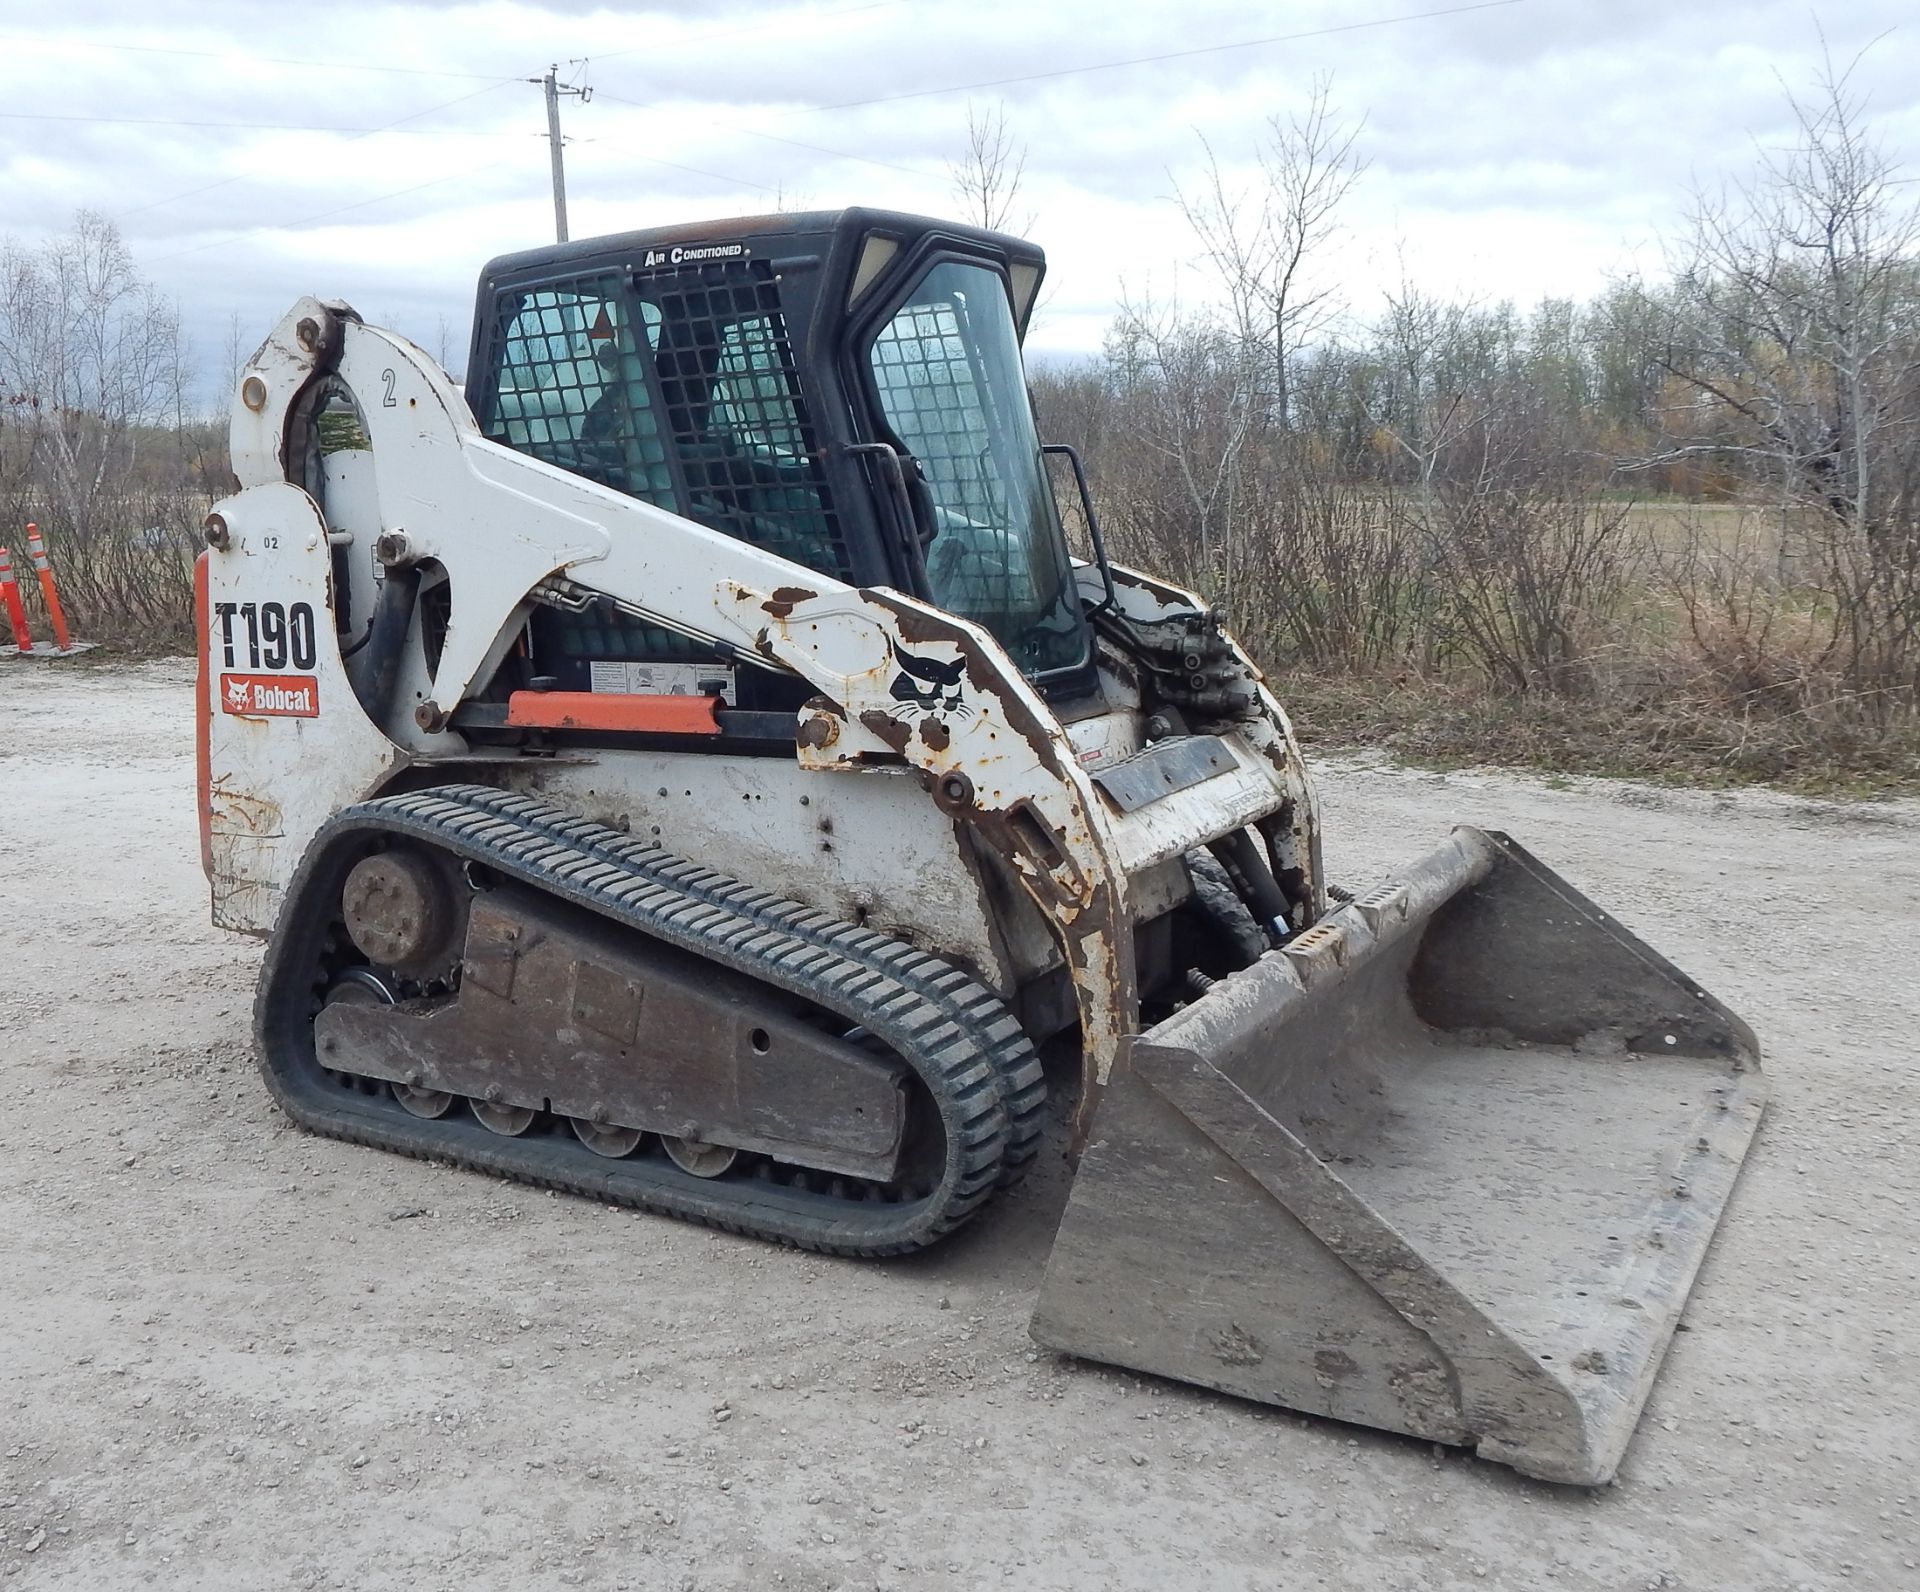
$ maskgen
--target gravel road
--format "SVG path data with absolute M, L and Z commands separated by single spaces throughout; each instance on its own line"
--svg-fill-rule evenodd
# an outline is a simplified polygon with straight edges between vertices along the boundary
M 1058 1162 L 945 1248 L 888 1266 L 822 1260 L 303 1135 L 274 1109 L 250 1065 L 248 1014 L 258 947 L 209 928 L 194 829 L 189 671 L 176 663 L 117 670 L 1 662 L 0 680 L 0 1586 L 26 1588 L 959 1588 L 1750 1589 L 1919 1588 L 1920 1125 L 1920 803 L 1830 805 L 1781 796 L 1409 771 L 1339 760 L 1322 771 L 1332 876 L 1359 884 L 1464 820 L 1507 827 L 1748 1017 L 1768 1050 L 1774 1102 L 1618 1483 L 1592 1494 L 1543 1486 L 1451 1452 L 1068 1362 L 1035 1350 L 1025 1324 L 1066 1183 Z

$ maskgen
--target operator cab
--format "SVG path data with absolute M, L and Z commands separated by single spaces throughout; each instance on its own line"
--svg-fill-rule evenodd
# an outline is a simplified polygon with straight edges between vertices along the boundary
M 1002 234 L 885 211 L 849 209 L 653 229 L 501 256 L 482 272 L 467 398 L 486 436 L 855 586 L 890 585 L 983 626 L 1048 696 L 1075 697 L 1093 688 L 1092 647 L 1024 382 L 1020 345 L 1045 266 L 1040 248 Z M 564 689 L 687 690 L 723 695 L 736 708 L 782 707 L 794 681 L 728 666 L 725 657 L 680 634 L 624 616 L 540 611 L 531 637 L 537 667 Z

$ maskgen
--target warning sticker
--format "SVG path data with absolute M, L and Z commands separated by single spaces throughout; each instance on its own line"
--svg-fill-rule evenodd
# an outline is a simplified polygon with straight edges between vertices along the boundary
M 630 695 L 667 695 L 718 696 L 731 706 L 735 696 L 735 669 L 732 665 L 710 663 L 592 660 L 589 664 L 589 684 L 594 693 Z
M 226 713 L 247 716 L 317 717 L 317 677 L 304 675 L 224 674 L 220 676 L 222 707 Z

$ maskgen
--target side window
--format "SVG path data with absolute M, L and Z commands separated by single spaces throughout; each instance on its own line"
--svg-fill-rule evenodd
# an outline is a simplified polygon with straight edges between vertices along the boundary
M 931 483 L 943 514 L 969 525 L 999 526 L 1006 518 L 1007 487 L 991 449 L 996 436 L 988 411 L 989 397 L 976 371 L 974 351 L 963 333 L 958 302 L 931 297 L 903 307 L 875 336 L 869 360 L 880 401 L 889 423 L 920 462 Z
M 935 533 L 925 555 L 931 594 L 942 607 L 978 621 L 996 635 L 1026 670 L 1035 673 L 1076 666 L 1085 659 L 1087 640 L 1066 551 L 1042 468 L 1041 452 L 1025 390 L 1017 333 L 1004 284 L 996 273 L 976 264 L 944 259 L 932 265 L 904 303 L 873 336 L 867 354 L 873 392 L 887 426 L 917 460 L 933 502 Z
M 676 508 L 666 450 L 627 305 L 618 294 L 615 278 L 502 295 L 498 305 L 503 324 L 483 429 L 493 439 L 608 486 L 668 508 Z M 642 303 L 640 332 L 650 353 L 660 338 L 660 314 L 656 307 Z

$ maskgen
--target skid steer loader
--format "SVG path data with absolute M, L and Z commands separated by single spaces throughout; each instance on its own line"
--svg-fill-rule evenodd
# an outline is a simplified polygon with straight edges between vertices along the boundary
M 200 584 L 199 786 L 215 922 L 269 938 L 255 1006 L 259 1063 L 278 1102 L 306 1128 L 839 1255 L 885 1257 L 928 1246 L 977 1214 L 1039 1151 L 1048 1110 L 1042 1044 L 1080 1057 L 1064 1133 L 1077 1168 L 1031 1330 L 1060 1351 L 1476 1450 L 1541 1478 L 1598 1484 L 1613 1473 L 1757 1123 L 1763 1088 L 1753 1035 L 1695 983 L 1503 835 L 1462 829 L 1397 878 L 1350 898 L 1323 879 L 1313 790 L 1286 716 L 1202 599 L 1107 560 L 1076 455 L 1038 442 L 1019 347 L 1045 262 L 1026 241 L 899 214 L 859 209 L 630 233 L 498 258 L 483 270 L 465 395 L 416 347 L 337 304 L 301 299 L 241 372 L 230 437 L 237 490 L 209 515 Z M 1090 557 L 1072 558 L 1050 483 L 1057 479 L 1091 533 Z

